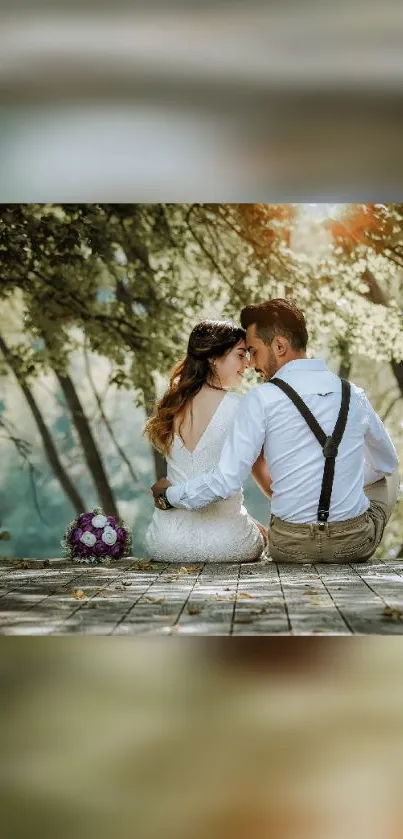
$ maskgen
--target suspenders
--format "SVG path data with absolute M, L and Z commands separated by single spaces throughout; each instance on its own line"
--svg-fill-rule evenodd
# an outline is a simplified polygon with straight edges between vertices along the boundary
M 338 450 L 346 425 L 350 401 L 350 384 L 346 379 L 341 379 L 342 387 L 341 405 L 338 417 L 332 435 L 327 436 L 305 403 L 296 391 L 288 384 L 281 379 L 273 378 L 269 382 L 276 385 L 289 397 L 306 421 L 322 448 L 325 461 L 324 471 L 318 510 L 318 521 L 320 525 L 324 526 L 328 519 L 332 489 L 334 480 L 335 462 Z

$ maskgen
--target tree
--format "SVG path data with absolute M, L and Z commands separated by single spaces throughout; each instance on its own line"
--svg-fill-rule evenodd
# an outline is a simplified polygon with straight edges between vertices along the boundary
M 55 446 L 39 407 L 31 390 L 26 380 L 25 374 L 19 358 L 10 349 L 0 334 L 0 350 L 5 361 L 14 374 L 22 390 L 35 422 L 42 440 L 47 459 L 63 490 L 69 499 L 74 509 L 79 514 L 85 510 L 85 504 L 80 494 L 71 480 L 61 462 Z

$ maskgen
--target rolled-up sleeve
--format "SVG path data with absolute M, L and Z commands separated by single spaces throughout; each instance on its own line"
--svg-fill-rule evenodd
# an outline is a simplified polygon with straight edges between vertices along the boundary
M 364 483 L 370 483 L 384 476 L 394 473 L 398 466 L 398 458 L 396 450 L 392 441 L 382 421 L 376 413 L 366 396 L 363 394 L 365 404 L 367 427 L 364 440 L 365 468 Z
M 258 386 L 247 393 L 242 399 L 231 428 L 225 441 L 217 467 L 181 484 L 175 485 L 168 488 L 166 494 L 169 502 L 175 507 L 187 509 L 198 509 L 216 500 L 229 498 L 239 490 L 251 471 L 252 467 L 260 453 L 265 439 L 266 431 L 266 410 Z

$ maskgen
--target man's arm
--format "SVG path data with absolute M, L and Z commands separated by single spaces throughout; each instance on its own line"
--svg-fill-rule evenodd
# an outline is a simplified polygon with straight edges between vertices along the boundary
M 253 465 L 251 471 L 252 477 L 259 488 L 264 494 L 270 498 L 272 497 L 272 481 L 264 455 L 263 449 Z
M 262 397 L 257 386 L 243 397 L 236 415 L 231 429 L 225 441 L 219 462 L 215 468 L 179 485 L 170 486 L 166 491 L 166 497 L 172 506 L 188 509 L 197 509 L 219 499 L 225 499 L 233 495 L 238 491 L 249 474 L 262 449 L 266 431 L 266 412 Z
M 364 485 L 378 480 L 384 476 L 389 475 L 396 471 L 398 464 L 398 459 L 395 447 L 382 421 L 376 413 L 364 393 L 363 395 L 367 420 L 367 429 L 364 440 L 365 466 Z

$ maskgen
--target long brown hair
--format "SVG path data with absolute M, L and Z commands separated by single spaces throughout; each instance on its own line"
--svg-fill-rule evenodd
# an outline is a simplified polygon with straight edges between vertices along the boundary
M 224 355 L 233 348 L 236 344 L 245 339 L 246 331 L 230 321 L 204 320 L 196 324 L 189 337 L 186 357 L 176 364 L 171 372 L 168 389 L 161 399 L 157 402 L 155 412 L 145 425 L 144 432 L 148 437 L 151 443 L 159 452 L 165 456 L 169 454 L 174 436 L 174 419 L 179 414 L 184 414 L 186 406 L 200 390 L 213 373 L 211 360 Z

